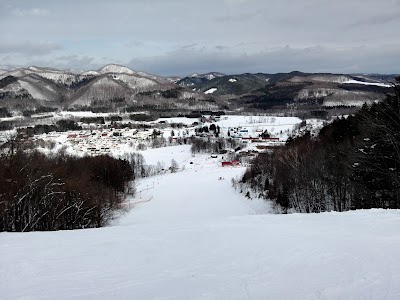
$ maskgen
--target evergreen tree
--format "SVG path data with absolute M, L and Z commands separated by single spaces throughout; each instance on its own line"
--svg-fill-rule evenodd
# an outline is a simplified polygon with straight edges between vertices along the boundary
M 289 206 L 289 202 L 288 189 L 285 187 L 282 192 L 279 192 L 276 202 L 283 208 L 286 214 Z
M 359 118 L 362 125 L 362 138 L 360 141 L 360 146 L 357 150 L 357 161 L 355 161 L 355 179 L 361 185 L 359 189 L 361 201 L 369 207 L 400 208 L 400 77 L 397 77 L 394 87 L 394 93 L 387 96 L 385 100 L 379 103 L 374 104 L 369 108 L 364 106 L 359 115 Z

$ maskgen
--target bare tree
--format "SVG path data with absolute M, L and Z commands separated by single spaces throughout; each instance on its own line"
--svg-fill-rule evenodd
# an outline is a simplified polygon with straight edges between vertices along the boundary
M 179 170 L 179 166 L 175 159 L 173 159 L 172 158 L 171 163 L 170 169 L 172 173 L 174 173 L 178 171 Z

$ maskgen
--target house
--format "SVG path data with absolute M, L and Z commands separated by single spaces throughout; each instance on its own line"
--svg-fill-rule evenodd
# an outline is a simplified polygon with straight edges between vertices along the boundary
M 231 162 L 232 166 L 239 166 L 240 164 L 240 162 L 236 160 L 232 160 Z
M 236 160 L 231 160 L 233 161 L 223 161 L 222 163 L 222 167 L 229 166 L 239 166 L 240 164 L 240 162 Z
M 265 141 L 279 141 L 279 138 L 273 137 L 263 137 L 262 139 Z

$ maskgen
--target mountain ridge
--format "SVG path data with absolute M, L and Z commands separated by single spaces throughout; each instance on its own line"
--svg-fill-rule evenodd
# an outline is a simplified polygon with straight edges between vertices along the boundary
M 136 106 L 157 109 L 176 109 L 181 108 L 190 109 L 190 105 L 210 109 L 230 108 L 234 109 L 251 108 L 267 109 L 275 106 L 281 107 L 291 104 L 299 105 L 310 104 L 326 106 L 349 105 L 361 106 L 365 102 L 370 103 L 381 100 L 389 90 L 394 75 L 376 74 L 366 75 L 323 73 L 308 73 L 297 71 L 286 73 L 246 73 L 229 75 L 218 72 L 211 72 L 203 74 L 195 73 L 182 78 L 160 76 L 133 70 L 126 66 L 115 64 L 108 64 L 96 70 L 84 71 L 74 73 L 70 70 L 60 70 L 52 68 L 34 66 L 0 71 L 0 99 L 4 106 L 49 106 L 68 108 L 84 106 L 88 107 L 97 106 L 108 108 Z

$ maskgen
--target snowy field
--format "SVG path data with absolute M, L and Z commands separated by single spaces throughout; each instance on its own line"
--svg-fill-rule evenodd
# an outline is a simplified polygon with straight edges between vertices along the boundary
M 348 80 L 341 83 L 348 84 L 355 84 L 370 85 L 384 87 L 391 87 L 391 85 L 386 83 L 372 82 L 367 82 L 351 79 L 353 80 Z
M 230 179 L 241 175 L 244 168 L 220 167 L 220 158 L 214 159 L 206 155 L 190 156 L 188 145 L 161 149 L 155 149 L 142 152 L 149 164 L 160 162 L 168 166 L 174 158 L 181 169 L 178 173 L 162 175 L 141 180 L 137 186 L 137 197 L 128 199 L 126 206 L 132 208 L 107 228 L 54 232 L 0 233 L 0 299 L 297 299 L 400 299 L 400 210 L 369 210 L 341 213 L 279 215 L 267 214 L 271 209 L 267 202 L 247 199 L 231 187 Z
M 228 136 L 228 130 L 234 128 L 239 132 L 242 137 L 256 137 L 260 134 L 266 130 L 271 134 L 271 137 L 276 137 L 285 142 L 292 133 L 296 125 L 301 123 L 301 119 L 294 117 L 286 117 L 264 116 L 247 116 L 231 115 L 229 116 L 221 116 L 221 118 L 216 124 L 221 127 L 221 132 L 223 136 Z

